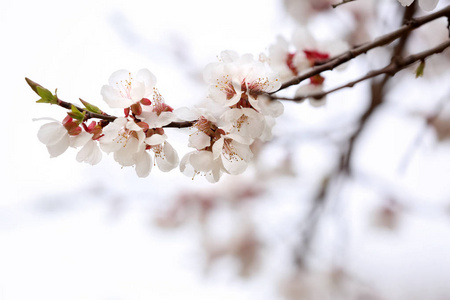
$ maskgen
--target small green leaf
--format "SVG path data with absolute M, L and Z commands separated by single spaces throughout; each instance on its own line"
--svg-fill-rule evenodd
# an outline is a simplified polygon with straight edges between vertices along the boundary
M 85 107 L 87 111 L 99 114 L 100 114 L 104 113 L 96 106 L 91 104 L 86 101 L 85 101 L 80 98 L 79 100 L 80 100 Z
M 71 112 L 68 112 L 68 115 L 74 119 L 78 120 L 79 122 L 80 123 L 84 121 L 86 113 L 86 111 L 80 112 L 80 111 L 76 106 L 72 105 L 71 108 Z
M 44 103 L 57 104 L 57 97 L 50 92 L 49 90 L 44 88 L 40 86 L 36 86 L 36 91 L 41 98 L 41 99 L 38 100 L 37 103 Z
M 418 67 L 417 68 L 415 74 L 416 72 L 416 78 L 421 77 L 423 77 L 424 73 L 425 63 L 426 62 L 422 60 Z

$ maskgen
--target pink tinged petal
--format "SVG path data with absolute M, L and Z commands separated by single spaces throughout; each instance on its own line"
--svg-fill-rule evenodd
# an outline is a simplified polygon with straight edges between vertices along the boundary
M 167 172 L 173 169 L 178 165 L 179 159 L 177 154 L 173 147 L 168 143 L 166 142 L 163 149 L 164 156 L 156 156 L 155 160 L 160 170 L 164 172 Z
M 164 135 L 154 134 L 152 136 L 146 139 L 145 138 L 145 143 L 151 146 L 153 146 L 161 144 L 167 139 L 167 135 L 163 134 Z
M 42 125 L 40 128 L 37 135 L 39 140 L 46 145 L 49 146 L 57 144 L 60 140 L 66 136 L 68 137 L 68 133 L 64 126 L 60 123 L 58 122 L 53 122 Z
M 208 151 L 199 151 L 191 154 L 189 160 L 190 163 L 196 171 L 201 172 L 206 172 L 210 171 L 213 167 L 214 161 L 212 152 Z
M 97 144 L 94 140 L 89 140 L 82 148 L 78 153 L 75 159 L 79 162 L 85 162 L 94 165 L 100 162 L 102 157 L 102 154 Z
M 51 145 L 47 145 L 47 149 L 51 157 L 56 157 L 60 155 L 65 152 L 68 148 L 70 143 L 70 139 L 68 135 L 64 135 L 57 143 Z
M 139 178 L 140 177 L 146 177 L 149 175 L 152 168 L 152 161 L 151 157 L 148 152 L 144 150 L 139 152 L 135 155 L 136 163 L 135 171 Z
M 209 136 L 203 132 L 199 131 L 198 131 L 196 132 L 195 132 L 189 136 L 189 142 L 188 146 L 191 147 L 195 148 L 198 150 L 204 149 L 206 147 L 210 146 L 211 142 L 211 140 L 210 136 Z
M 426 11 L 430 11 L 434 9 L 437 5 L 439 1 L 440 0 L 421 0 L 419 2 L 419 6 L 424 10 Z

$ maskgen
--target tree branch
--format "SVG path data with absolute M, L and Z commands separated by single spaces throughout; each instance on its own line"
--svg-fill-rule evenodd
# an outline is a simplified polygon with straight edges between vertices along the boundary
M 92 118 L 97 119 L 104 120 L 109 122 L 113 122 L 117 117 L 104 113 L 101 114 L 92 112 L 68 102 L 62 100 L 56 96 L 57 100 L 56 106 L 57 105 L 66 109 L 71 110 L 73 105 L 81 112 L 85 112 L 85 120 L 92 119 Z M 184 128 L 191 127 L 196 121 L 184 121 L 182 122 L 173 122 L 162 127 L 166 128 Z M 39 84 L 33 81 L 28 78 L 25 78 L 29 86 L 37 93 L 38 93 L 37 87 L 44 88 Z
M 343 4 L 355 1 L 357 0 L 342 0 L 342 2 L 330 5 L 333 7 L 331 8 L 335 8 Z
M 290 86 L 298 84 L 311 77 L 319 74 L 325 71 L 333 70 L 333 69 L 370 50 L 390 43 L 419 27 L 438 18 L 445 17 L 450 18 L 450 4 L 448 6 L 434 13 L 418 18 L 408 20 L 405 25 L 385 35 L 379 37 L 373 41 L 356 47 L 333 58 L 332 58 L 327 62 L 311 69 L 303 74 L 288 81 L 283 84 L 278 91 L 273 92 L 272 94 L 284 89 Z
M 450 40 L 448 40 L 435 47 L 425 51 L 407 57 L 402 59 L 395 58 L 390 64 L 383 68 L 375 70 L 370 71 L 365 75 L 355 80 L 342 85 L 327 91 L 315 93 L 311 94 L 292 98 L 284 97 L 279 97 L 271 95 L 271 99 L 283 100 L 290 101 L 300 102 L 308 98 L 321 99 L 327 95 L 342 89 L 346 88 L 350 88 L 357 84 L 361 82 L 378 76 L 384 74 L 391 76 L 393 76 L 398 72 L 419 61 L 422 61 L 432 55 L 440 53 L 450 46 Z

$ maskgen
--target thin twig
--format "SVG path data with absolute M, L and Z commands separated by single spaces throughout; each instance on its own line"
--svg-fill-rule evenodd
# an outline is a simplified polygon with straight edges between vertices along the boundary
M 89 119 L 97 119 L 104 120 L 109 122 L 113 122 L 118 117 L 104 113 L 100 114 L 92 112 L 68 102 L 65 101 L 56 96 L 57 100 L 56 106 L 57 105 L 66 109 L 71 110 L 73 106 L 81 112 L 85 112 L 85 121 Z M 181 122 L 172 122 L 162 127 L 166 128 L 184 128 L 191 127 L 196 121 L 183 121 Z M 38 94 L 37 86 L 44 89 L 44 87 L 28 78 L 25 78 L 30 87 Z
M 418 18 L 408 20 L 405 25 L 389 33 L 379 37 L 373 41 L 361 45 L 330 59 L 327 63 L 314 67 L 305 73 L 286 82 L 281 86 L 279 90 L 272 93 L 273 94 L 290 86 L 298 84 L 311 77 L 319 74 L 325 71 L 333 70 L 333 69 L 370 50 L 390 43 L 403 36 L 413 30 L 427 23 L 439 18 L 444 17 L 450 18 L 450 4 L 448 6 L 434 13 Z
M 395 75 L 398 72 L 419 61 L 425 60 L 427 58 L 432 55 L 440 53 L 450 46 L 450 40 L 448 40 L 435 47 L 425 51 L 407 57 L 403 59 L 395 59 L 388 65 L 386 67 L 368 72 L 367 74 L 357 79 L 327 91 L 315 93 L 307 95 L 300 96 L 292 98 L 284 97 L 278 97 L 273 95 L 269 96 L 273 99 L 291 101 L 300 102 L 307 98 L 320 99 L 327 95 L 342 89 L 346 88 L 350 88 L 357 84 L 361 82 L 378 76 L 384 74 L 391 76 Z
M 355 1 L 357 0 L 343 0 L 342 2 L 330 5 L 333 7 L 331 8 L 335 8 L 343 4 Z

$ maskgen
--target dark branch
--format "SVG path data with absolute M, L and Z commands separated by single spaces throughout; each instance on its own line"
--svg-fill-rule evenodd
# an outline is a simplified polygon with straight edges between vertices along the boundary
M 105 113 L 101 114 L 91 112 L 85 109 L 68 102 L 62 100 L 57 97 L 57 105 L 66 109 L 71 110 L 73 105 L 81 112 L 85 112 L 85 120 L 92 119 L 97 119 L 104 120 L 109 122 L 113 122 L 117 117 Z M 196 121 L 184 121 L 182 122 L 173 122 L 162 127 L 169 128 L 184 128 L 191 127 Z M 25 78 L 28 84 L 33 90 L 34 92 L 38 94 L 38 90 L 37 87 L 43 88 L 41 85 L 33 81 L 28 78 Z
M 388 44 L 405 35 L 415 29 L 429 22 L 442 17 L 450 18 L 450 5 L 434 13 L 418 18 L 412 19 L 406 22 L 406 24 L 394 31 L 380 37 L 369 43 L 358 46 L 331 59 L 327 62 L 321 65 L 314 67 L 303 74 L 290 80 L 282 85 L 278 91 L 286 88 L 290 86 L 298 84 L 311 77 L 319 74 L 325 71 L 333 70 L 333 69 L 370 50 Z M 277 91 L 272 93 L 276 93 Z
M 327 91 L 301 96 L 293 98 L 283 97 L 279 97 L 271 95 L 270 97 L 274 99 L 299 102 L 304 100 L 308 98 L 321 99 L 327 95 L 342 89 L 346 88 L 350 88 L 357 84 L 361 82 L 378 76 L 384 74 L 391 76 L 393 76 L 398 72 L 419 61 L 422 61 L 432 55 L 440 53 L 450 46 L 450 40 L 448 40 L 435 47 L 425 51 L 407 57 L 403 59 L 396 58 L 386 67 L 368 72 L 366 75 L 359 78 L 346 84 L 337 87 Z
M 357 0 L 344 0 L 341 2 L 336 4 L 332 4 L 332 7 L 335 8 L 343 4 L 355 1 Z

